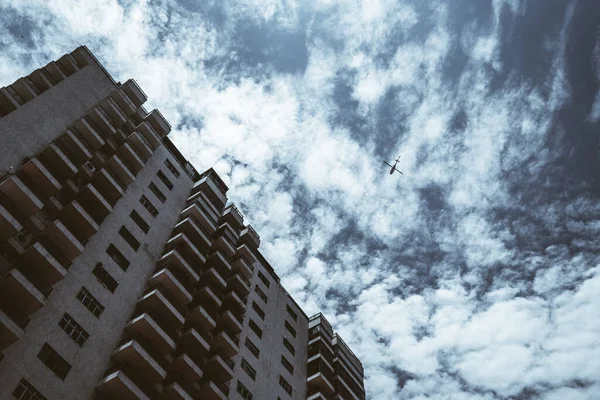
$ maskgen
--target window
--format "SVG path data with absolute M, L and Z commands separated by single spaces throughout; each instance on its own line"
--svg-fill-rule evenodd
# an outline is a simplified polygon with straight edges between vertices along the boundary
M 291 396 L 293 390 L 291 385 L 280 375 L 279 379 L 279 383 L 282 388 Z
M 19 400 L 46 400 L 48 399 L 44 396 L 36 389 L 25 379 L 21 379 L 19 384 L 13 393 L 13 397 Z
M 112 278 L 108 272 L 102 267 L 102 264 L 98 263 L 94 269 L 93 273 L 101 284 L 110 291 L 114 293 L 118 285 L 118 282 Z
M 268 289 L 270 286 L 270 282 L 266 276 L 260 271 L 258 273 L 259 278 L 265 285 Z
M 257 346 L 253 343 L 252 343 L 250 339 L 246 338 L 245 341 L 245 345 L 250 351 L 258 360 L 260 352 L 260 351 Z
M 166 197 L 152 181 L 149 185 L 149 187 L 150 189 L 159 200 L 161 203 L 165 203 L 166 201 Z
M 46 343 L 45 343 L 37 357 L 54 373 L 62 380 L 64 380 L 71 369 L 71 365 Z
M 58 325 L 82 348 L 89 336 L 89 335 L 69 314 L 65 313 Z
M 241 395 L 243 399 L 248 400 L 252 400 L 253 398 L 253 396 L 247 388 L 239 381 L 237 383 L 237 392 Z
M 97 318 L 99 318 L 103 312 L 105 308 L 98 300 L 94 298 L 88 290 L 83 286 L 80 291 L 76 296 L 79 301 Z
M 165 165 L 170 172 L 171 170 L 171 174 L 172 172 L 174 176 L 178 178 L 180 176 L 180 172 L 177 169 L 168 158 L 165 161 Z
M 268 299 L 265 293 L 261 290 L 259 286 L 255 286 L 255 290 L 258 295 L 265 304 L 268 302 Z
M 140 199 L 140 202 L 153 217 L 156 217 L 158 214 L 158 210 L 154 207 L 150 201 L 146 196 L 142 196 Z
M 136 251 L 139 249 L 140 243 L 133 235 L 125 226 L 122 226 L 119 231 L 120 236 Z
M 144 233 L 148 233 L 150 227 L 142 217 L 134 210 L 132 210 L 129 216 Z
M 291 307 L 288 304 L 286 307 L 286 310 L 290 316 L 291 316 L 294 321 L 297 321 L 297 313 L 293 311 Z
M 112 244 L 110 244 L 107 249 L 106 252 L 125 272 L 127 270 L 130 264 L 130 263 L 124 255 Z
M 245 358 L 242 358 L 241 367 L 248 375 L 252 380 L 255 380 L 256 378 L 256 371 L 248 362 Z
M 252 303 L 252 307 L 254 311 L 258 314 L 260 318 L 264 320 L 265 316 L 265 312 L 259 307 L 257 303 L 253 301 Z
M 262 331 L 254 321 L 250 319 L 249 322 L 249 326 L 256 334 L 259 338 L 262 338 Z
M 283 343 L 286 348 L 292 355 L 295 355 L 295 349 L 291 343 L 284 337 L 283 339 Z
M 285 324 L 284 322 L 286 328 L 291 335 L 295 338 L 297 334 L 296 331 L 288 321 L 286 319 Z
M 293 374 L 294 368 L 292 364 L 282 355 L 281 358 L 281 364 L 291 373 L 289 374 Z
M 174 186 L 173 184 L 160 169 L 157 173 L 158 178 L 162 181 L 169 190 L 172 190 Z

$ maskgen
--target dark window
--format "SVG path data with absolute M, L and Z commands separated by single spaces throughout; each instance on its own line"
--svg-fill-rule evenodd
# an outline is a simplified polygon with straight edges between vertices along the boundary
M 291 373 L 289 374 L 293 374 L 294 368 L 292 364 L 282 355 L 281 358 L 281 364 Z
M 69 314 L 65 313 L 58 325 L 82 348 L 87 339 L 88 339 L 89 335 Z
M 253 398 L 253 396 L 247 388 L 239 381 L 237 383 L 237 389 L 236 389 L 243 399 L 248 400 L 252 400 Z
M 168 170 L 170 170 L 173 174 L 174 176 L 178 178 L 180 176 L 180 172 L 178 170 L 172 163 L 169 159 L 165 159 L 165 164 Z
M 283 339 L 283 343 L 287 350 L 293 355 L 295 355 L 295 349 L 291 343 L 284 337 Z
M 132 210 L 129 216 L 144 233 L 148 233 L 150 227 L 142 217 L 134 210 Z
M 253 301 L 252 303 L 252 307 L 254 311 L 258 314 L 260 318 L 264 320 L 265 316 L 265 312 L 259 307 L 257 303 Z
M 112 278 L 108 272 L 102 267 L 102 264 L 98 263 L 94 269 L 93 273 L 101 284 L 110 291 L 114 293 L 118 285 L 118 282 Z
M 156 217 L 158 215 L 158 211 L 146 196 L 142 196 L 140 200 L 140 202 L 147 210 L 153 217 Z
M 267 287 L 268 289 L 270 286 L 270 282 L 266 276 L 260 271 L 259 270 L 258 275 L 259 278 Z
M 173 184 L 160 169 L 157 173 L 158 178 L 162 181 L 169 190 L 172 190 L 174 186 Z
M 64 380 L 71 369 L 71 365 L 46 343 L 45 343 L 37 357 L 53 372 L 62 380 Z
M 252 343 L 250 339 L 246 338 L 245 340 L 245 344 L 246 346 L 254 356 L 258 359 L 259 357 L 260 351 L 258 347 L 253 343 Z
M 95 316 L 99 318 L 103 312 L 105 308 L 98 300 L 94 298 L 88 290 L 83 286 L 80 291 L 76 296 L 79 301 Z
M 166 197 L 152 181 L 149 185 L 149 187 L 150 189 L 159 200 L 161 203 L 165 203 L 166 201 Z
M 255 380 L 256 378 L 256 370 L 249 364 L 245 358 L 242 358 L 241 367 L 248 375 L 252 380 Z
M 107 249 L 106 252 L 125 272 L 127 270 L 130 264 L 130 263 L 124 255 L 112 244 L 110 244 Z
M 46 400 L 48 399 L 44 396 L 36 389 L 25 379 L 21 379 L 19 384 L 13 393 L 13 397 L 19 400 Z
M 249 326 L 255 333 L 259 338 L 262 338 L 262 331 L 259 327 L 254 321 L 250 319 L 249 322 Z
M 257 285 L 255 288 L 255 290 L 258 295 L 266 305 L 267 301 L 268 303 L 268 299 L 265 293 L 261 290 L 259 286 Z
M 291 396 L 293 390 L 291 385 L 280 375 L 279 379 L 279 383 L 282 388 Z
M 286 329 L 291 333 L 294 338 L 295 338 L 297 334 L 296 331 L 288 321 L 286 320 L 284 324 L 285 324 Z
M 133 235 L 125 226 L 122 226 L 119 231 L 120 236 L 136 251 L 139 249 L 140 243 Z
M 286 307 L 286 310 L 290 316 L 291 316 L 294 321 L 297 321 L 297 313 L 293 311 L 291 307 L 288 304 Z

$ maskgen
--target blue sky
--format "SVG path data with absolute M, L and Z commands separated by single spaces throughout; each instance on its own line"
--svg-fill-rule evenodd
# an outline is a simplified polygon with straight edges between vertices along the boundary
M 158 107 L 174 127 L 171 137 L 200 171 L 213 165 L 230 187 L 229 195 L 261 235 L 262 249 L 288 289 L 308 313 L 322 311 L 363 361 L 369 399 L 600 399 L 600 240 L 598 121 L 600 117 L 598 89 L 600 49 L 595 40 L 600 8 L 592 1 L 532 0 L 238 0 L 224 1 L 129 0 L 63 1 L 5 0 L 0 3 L 0 85 L 7 84 L 84 43 L 119 81 L 134 77 L 149 96 L 148 108 Z M 382 161 L 400 156 L 403 176 L 389 176 Z

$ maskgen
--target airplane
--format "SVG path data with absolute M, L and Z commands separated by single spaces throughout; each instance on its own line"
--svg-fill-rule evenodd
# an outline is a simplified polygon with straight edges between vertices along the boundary
M 400 172 L 398 173 L 403 174 L 401 171 L 396 168 L 396 166 L 400 159 L 400 155 L 395 161 L 394 165 L 392 165 L 385 161 L 383 161 L 385 164 L 391 167 L 390 174 L 391 175 L 395 171 Z

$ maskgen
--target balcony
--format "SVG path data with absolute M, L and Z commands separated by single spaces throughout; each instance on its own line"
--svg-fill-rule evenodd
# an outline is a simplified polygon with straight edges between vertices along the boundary
M 79 165 L 85 161 L 90 159 L 92 156 L 91 150 L 87 146 L 78 136 L 79 132 L 73 129 L 68 129 L 65 133 L 62 140 L 64 144 L 72 154 L 75 162 Z
M 243 245 L 237 247 L 236 254 L 236 256 L 243 256 L 250 265 L 254 264 L 257 260 L 253 252 L 247 245 L 243 244 Z
M 317 361 L 313 361 L 307 365 L 307 384 L 310 390 L 319 391 L 326 394 L 331 395 L 336 391 L 332 383 L 334 380 L 334 373 L 327 367 L 321 359 Z
M 170 239 L 165 246 L 168 251 L 177 250 L 179 254 L 183 257 L 188 264 L 192 265 L 196 265 L 201 264 L 205 262 L 205 258 L 203 255 L 187 236 L 185 233 L 178 233 Z
M 229 387 L 224 383 L 216 383 L 211 380 L 205 382 L 202 387 L 202 400 L 228 400 Z
M 200 191 L 204 193 L 207 196 L 211 203 L 215 204 L 216 208 L 219 209 L 223 207 L 227 200 L 226 195 L 227 187 L 213 170 L 211 168 L 202 178 L 195 183 L 192 189 L 192 194 L 195 194 Z
M 124 83 L 120 86 L 127 95 L 131 101 L 135 104 L 136 107 L 140 107 L 144 103 L 146 102 L 147 98 L 146 94 L 142 90 L 138 85 L 136 81 L 131 78 Z
M 93 180 L 94 185 L 100 192 L 107 201 L 113 206 L 115 205 L 120 198 L 124 195 L 125 191 L 125 186 L 120 182 L 105 168 L 102 168 L 99 172 L 95 177 L 94 182 Z
M 247 261 L 245 257 L 241 256 L 235 258 L 232 265 L 232 272 L 239 273 L 248 279 L 250 279 L 253 275 L 254 267 Z
M 154 287 L 145 291 L 138 303 L 141 310 L 151 310 L 159 315 L 169 326 L 174 328 L 182 326 L 185 320 L 183 313 L 173 302 L 169 300 L 165 290 L 160 287 Z
M 208 307 L 212 309 L 218 309 L 222 306 L 222 301 L 214 292 L 208 285 L 204 284 L 197 292 L 198 299 L 204 300 Z
M 200 304 L 196 304 L 190 309 L 190 313 L 188 319 L 196 325 L 200 327 L 207 332 L 211 332 L 216 326 L 216 322 L 211 313 L 208 309 L 204 307 Z
M 0 276 L 0 296 L 2 300 L 11 303 L 18 304 L 19 309 L 23 314 L 28 315 L 36 311 L 43 306 L 46 296 L 32 282 L 16 269 L 12 268 Z
M 35 276 L 48 285 L 52 286 L 65 277 L 67 273 L 67 270 L 61 263 L 50 251 L 50 245 L 45 245 L 38 241 L 28 248 L 23 255 L 22 260 L 22 271 L 29 276 Z M 54 248 L 52 252 L 57 252 Z
M 251 249 L 256 250 L 260 245 L 260 237 L 252 227 L 249 225 L 244 228 L 240 234 L 239 241 L 244 244 L 248 245 Z
M 121 87 L 118 91 L 114 92 L 111 96 L 115 101 L 127 115 L 131 115 L 131 114 L 135 113 L 137 107 L 132 101 L 123 89 Z
M 3 241 L 15 235 L 15 234 L 23 229 L 23 226 L 19 222 L 16 217 L 11 214 L 7 209 L 0 204 L 0 241 Z
M 30 160 L 25 164 L 23 165 L 22 170 L 29 179 L 35 186 L 35 190 L 48 197 L 59 191 L 62 187 L 58 181 L 42 163 L 39 159 L 35 158 Z
M 209 350 L 210 348 L 209 342 L 206 334 L 201 334 L 196 328 L 190 328 L 185 331 L 179 340 L 179 345 L 185 349 L 186 353 L 190 355 L 192 359 L 201 360 Z
M 218 250 L 222 252 L 226 257 L 230 258 L 234 255 L 236 250 L 234 246 L 236 241 L 229 235 L 227 235 L 224 228 L 220 228 L 219 232 L 221 235 L 214 239 L 212 246 L 213 248 Z M 228 227 L 228 225 L 224 225 Z
M 154 151 L 152 147 L 142 135 L 138 132 L 134 131 L 130 136 L 129 134 L 128 140 L 137 151 L 139 155 L 141 155 L 146 162 L 153 155 Z
M 112 170 L 119 179 L 122 182 L 126 185 L 128 185 L 134 181 L 136 177 L 130 170 L 129 168 L 123 160 L 121 160 L 119 156 L 115 154 L 107 161 L 108 166 L 110 166 Z
M 65 73 L 62 70 L 62 69 L 56 62 L 52 61 L 45 66 L 46 71 L 48 71 L 48 72 L 56 82 L 59 82 L 63 80 L 67 77 Z
M 48 163 L 47 165 L 51 165 L 57 173 L 57 177 L 65 180 L 77 173 L 78 169 L 73 162 L 80 161 L 81 164 L 85 159 L 82 157 L 78 157 L 78 160 L 71 160 L 72 156 L 71 153 L 75 153 L 62 143 L 56 142 L 59 144 L 52 143 L 47 147 L 43 154 Z M 75 142 L 71 142 L 73 147 L 80 151 L 76 154 L 80 154 L 88 151 L 85 148 L 81 149 L 77 147 Z M 82 145 L 76 137 L 72 138 Z
M 14 82 L 11 86 L 20 97 L 26 102 L 31 100 L 37 96 L 36 92 L 30 83 L 25 78 L 21 78 Z
M 151 144 L 153 148 L 159 147 L 162 143 L 161 139 L 156 131 L 150 123 L 145 121 L 140 124 L 136 129 L 137 131 L 141 133 L 146 140 Z
M 222 219 L 230 223 L 230 224 L 238 229 L 243 229 L 243 217 L 241 213 L 234 204 L 230 204 L 224 211 L 222 215 Z
M 223 327 L 230 330 L 230 332 L 241 332 L 243 328 L 243 314 L 239 314 L 232 310 L 226 310 L 221 313 L 219 321 L 219 326 Z
M 67 258 L 71 261 L 80 255 L 84 251 L 84 247 L 71 231 L 59 220 L 55 220 L 52 224 L 48 226 L 44 232 L 44 235 L 56 245 Z
M 243 275 L 239 274 L 235 274 L 228 279 L 228 287 L 233 289 L 237 291 L 243 297 L 247 296 L 250 291 L 250 284 L 249 280 L 244 277 Z
M 109 117 L 104 110 L 98 107 L 94 107 L 88 114 L 88 117 L 92 120 L 95 126 L 105 138 L 113 136 L 116 132 L 115 127 Z
M 78 68 L 76 63 L 72 55 L 70 54 L 66 54 L 57 60 L 57 62 L 68 75 L 72 75 L 73 73 L 77 72 L 79 68 Z
M 119 127 L 127 122 L 127 118 L 123 111 L 115 100 L 111 97 L 106 97 L 101 103 L 102 108 L 106 113 L 109 117 L 110 121 L 112 121 L 115 127 Z
M 193 242 L 196 248 L 202 250 L 208 250 L 211 244 L 210 237 L 196 221 L 192 217 L 188 217 L 176 224 L 172 230 L 176 233 L 182 233 Z
M 210 235 L 214 234 L 217 228 L 216 225 L 216 220 L 209 207 L 205 204 L 205 200 L 199 197 L 194 203 L 183 210 L 181 214 L 183 218 L 191 217 L 200 224 L 205 231 Z
M 172 369 L 189 381 L 194 382 L 202 378 L 203 372 L 199 366 L 194 362 L 190 356 L 184 353 L 174 359 L 172 363 Z
M 23 336 L 24 332 L 24 328 L 22 327 L 16 322 L 6 313 L 0 309 L 0 351 L 3 350 L 18 340 Z M 23 321 L 28 321 L 28 319 L 24 319 Z
M 185 305 L 192 301 L 193 296 L 186 288 L 177 278 L 172 272 L 165 268 L 163 268 L 156 272 L 152 276 L 148 281 L 149 285 L 154 286 L 159 284 L 166 288 L 179 302 L 180 305 Z
M 188 262 L 180 255 L 178 250 L 171 250 L 162 256 L 159 260 L 160 265 L 170 269 L 177 269 L 181 275 L 182 274 L 188 277 L 188 278 L 192 284 L 198 282 L 200 278 L 199 274 L 195 272 Z
M 239 341 L 239 337 L 231 337 L 227 332 L 222 330 L 214 335 L 212 343 L 212 346 L 217 348 L 228 358 L 235 356 L 239 351 L 239 347 L 238 345 Z
M 121 156 L 128 165 L 132 168 L 134 173 L 139 173 L 143 169 L 145 165 L 145 161 L 139 156 L 137 152 L 129 143 L 126 142 L 120 147 L 119 152 Z
M 67 226 L 71 227 L 72 231 L 77 233 L 79 237 L 86 238 L 86 239 L 97 233 L 100 228 L 99 224 L 94 219 L 77 200 L 71 202 L 64 208 L 60 219 L 63 220 Z
M 215 267 L 219 272 L 223 276 L 229 276 L 231 272 L 232 268 L 231 264 L 228 260 L 221 252 L 217 250 L 208 255 L 207 261 L 210 265 Z
M 139 337 L 124 340 L 112 354 L 112 358 L 119 362 L 124 362 L 135 367 L 140 377 L 143 377 L 145 382 L 157 383 L 166 378 L 166 369 L 168 365 L 164 359 L 158 354 L 152 354 L 154 349 L 148 344 L 141 344 L 145 341 Z
M 108 398 L 123 400 L 149 400 L 152 398 L 144 392 L 139 386 L 130 379 L 124 368 L 121 369 L 117 368 L 109 370 L 104 377 L 97 385 L 96 390 Z
M 171 131 L 171 127 L 167 120 L 163 116 L 159 111 L 155 109 L 150 112 L 145 118 L 147 122 L 149 122 L 162 138 L 166 137 L 169 133 Z
M 41 210 L 43 203 L 29 188 L 24 182 L 15 175 L 14 175 L 0 184 L 0 191 L 16 205 L 23 213 L 27 217 Z
M 178 382 L 173 382 L 164 388 L 162 393 L 159 398 L 161 400 L 193 400 L 193 398 Z
M 310 392 L 309 391 L 307 400 L 331 400 L 331 398 L 320 392 L 312 393 L 314 392 Z
M 84 119 L 82 118 L 74 124 L 74 128 L 78 131 L 89 145 L 95 150 L 97 150 L 102 147 L 105 143 L 99 132 Z
M 165 331 L 162 328 L 148 313 L 143 313 L 135 317 L 126 325 L 125 332 L 132 334 L 137 334 L 142 336 L 152 343 L 154 347 L 162 356 L 166 356 L 174 350 L 176 346 L 175 340 Z
M 219 380 L 226 381 L 230 380 L 233 376 L 233 371 L 234 365 L 233 361 L 221 353 L 217 353 L 209 356 L 206 362 L 206 369 L 211 371 L 211 376 L 215 377 Z
M 213 287 L 217 286 L 216 287 L 221 290 L 225 289 L 227 285 L 227 283 L 217 270 L 213 267 L 212 267 L 207 270 L 203 272 L 202 277 L 207 279 L 208 281 L 213 283 L 214 285 Z
M 53 85 L 50 81 L 46 76 L 42 69 L 38 69 L 34 71 L 27 77 L 34 83 L 36 87 L 40 89 L 41 92 L 45 91 L 52 87 Z
M 228 305 L 228 307 L 238 314 L 244 314 L 246 311 L 246 306 L 247 298 L 241 298 L 235 291 L 231 291 L 226 294 L 224 299 L 224 303 Z
M 95 186 L 94 184 L 90 183 L 85 186 L 80 195 L 79 203 L 92 217 L 97 224 L 101 224 L 106 217 L 113 211 L 113 207 L 104 197 Z

